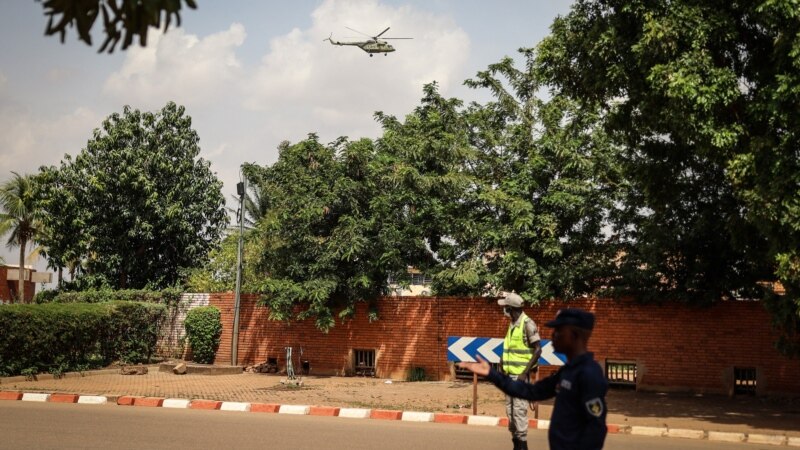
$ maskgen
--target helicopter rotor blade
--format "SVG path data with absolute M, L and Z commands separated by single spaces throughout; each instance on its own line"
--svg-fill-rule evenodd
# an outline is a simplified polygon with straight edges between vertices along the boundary
M 413 39 L 415 38 L 405 37 L 388 37 L 386 38 L 381 38 L 384 40 L 408 40 Z
M 349 27 L 346 26 L 344 27 L 350 30 L 358 33 L 362 35 L 367 37 L 371 38 L 373 37 L 367 34 Z
M 375 36 L 374 38 L 376 39 L 382 35 L 390 29 L 390 27 L 388 27 L 380 33 Z

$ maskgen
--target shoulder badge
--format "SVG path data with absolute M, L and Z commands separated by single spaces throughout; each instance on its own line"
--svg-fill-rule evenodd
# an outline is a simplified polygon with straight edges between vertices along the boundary
M 588 412 L 591 415 L 599 418 L 603 413 L 604 407 L 601 398 L 598 397 L 590 400 L 585 403 Z

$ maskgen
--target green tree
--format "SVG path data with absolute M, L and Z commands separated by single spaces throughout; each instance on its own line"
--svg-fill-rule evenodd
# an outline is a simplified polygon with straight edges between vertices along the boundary
M 38 238 L 42 228 L 39 211 L 34 200 L 34 178 L 29 175 L 21 175 L 12 171 L 12 178 L 0 186 L 0 227 L 0 235 L 10 234 L 6 244 L 10 247 L 19 246 L 19 263 L 18 302 L 25 302 L 24 264 L 27 244 L 35 242 Z
M 369 302 L 387 293 L 389 276 L 403 284 L 409 282 L 409 265 L 434 275 L 434 289 L 441 294 L 480 294 L 488 283 L 524 292 L 530 300 L 590 292 L 602 282 L 615 253 L 601 232 L 614 201 L 613 151 L 594 116 L 573 117 L 575 104 L 562 97 L 546 102 L 534 99 L 538 87 L 530 71 L 531 58 L 525 71 L 515 70 L 510 59 L 493 66 L 470 85 L 494 88 L 502 84 L 496 77 L 511 79 L 514 91 L 497 88 L 497 102 L 464 108 L 460 100 L 441 97 L 435 83 L 426 85 L 420 105 L 401 120 L 379 112 L 376 117 L 384 129 L 380 139 L 349 142 L 345 138 L 324 146 L 312 135 L 302 143 L 281 145 L 278 162 L 268 167 L 248 166 L 248 179 L 255 181 L 270 207 L 253 232 L 260 252 L 256 272 L 265 276 L 250 287 L 262 293 L 274 319 L 314 318 L 323 331 L 334 325 L 334 309 L 344 316 L 351 314 L 357 301 Z
M 319 329 L 327 330 L 335 324 L 334 311 L 338 310 L 340 317 L 351 315 L 358 301 L 371 302 L 388 292 L 388 279 L 409 280 L 408 266 L 429 267 L 436 265 L 435 252 L 446 223 L 454 216 L 446 210 L 455 202 L 443 202 L 446 192 L 455 201 L 464 189 L 454 168 L 459 166 L 448 153 L 453 151 L 444 129 L 433 124 L 457 118 L 441 118 L 454 109 L 452 104 L 439 96 L 434 85 L 426 86 L 423 105 L 407 117 L 405 123 L 381 113 L 375 115 L 384 127 L 384 136 L 376 142 L 366 139 L 351 142 L 342 138 L 328 145 L 320 144 L 315 134 L 297 144 L 282 143 L 278 161 L 268 168 L 250 167 L 248 177 L 256 182 L 268 200 L 269 210 L 256 229 L 262 251 L 256 269 L 266 277 L 253 287 L 262 293 L 274 319 L 314 318 Z M 425 141 L 416 140 L 420 133 L 407 131 L 426 128 L 432 133 Z M 371 309 L 373 319 L 378 311 Z
M 49 17 L 45 35 L 59 34 L 62 44 L 65 39 L 67 29 L 75 26 L 79 39 L 92 46 L 91 30 L 98 16 L 102 16 L 105 39 L 99 50 L 100 53 L 107 49 L 109 53 L 113 52 L 117 44 L 122 41 L 122 50 L 127 49 L 137 35 L 141 46 L 146 46 L 149 27 L 160 28 L 163 20 L 165 33 L 174 19 L 180 27 L 181 20 L 180 11 L 184 2 L 188 8 L 196 9 L 196 4 L 194 0 L 41 0 L 44 9 L 44 14 Z
M 327 330 L 334 325 L 334 310 L 340 309 L 342 317 L 353 313 L 355 302 L 373 300 L 383 292 L 392 263 L 397 264 L 397 258 L 383 247 L 385 240 L 378 235 L 381 225 L 369 211 L 371 202 L 381 203 L 382 196 L 378 195 L 374 181 L 375 155 L 371 140 L 363 140 L 351 143 L 341 139 L 329 145 L 320 144 L 314 134 L 304 141 L 293 145 L 281 144 L 279 160 L 269 168 L 250 167 L 251 176 L 269 198 L 270 210 L 255 230 L 261 254 L 255 262 L 258 272 L 265 275 L 250 287 L 264 294 L 265 303 L 270 306 L 272 318 L 280 320 L 314 318 L 319 329 Z
M 188 292 L 230 292 L 235 290 L 237 257 L 238 253 L 238 230 L 224 237 L 219 246 L 210 251 L 207 262 L 201 267 L 188 269 L 185 276 L 184 287 Z M 245 231 L 244 238 L 243 263 L 243 276 L 242 283 L 245 291 L 250 289 L 259 281 L 259 274 L 256 270 L 255 263 L 258 259 L 261 251 L 260 242 L 256 233 L 252 231 Z
M 456 242 L 455 251 L 444 255 L 450 264 L 434 279 L 436 291 L 476 294 L 486 285 L 517 291 L 530 301 L 554 298 L 568 299 L 583 294 L 593 293 L 607 281 L 616 247 L 608 242 L 603 232 L 616 199 L 619 176 L 615 163 L 616 151 L 598 124 L 599 115 L 587 109 L 580 111 L 575 103 L 563 96 L 556 96 L 546 101 L 540 97 L 541 80 L 534 66 L 535 53 L 527 48 L 520 51 L 526 62 L 524 69 L 516 69 L 511 58 L 505 58 L 465 83 L 472 88 L 489 89 L 494 99 L 485 105 L 472 104 L 466 113 L 470 143 L 479 156 L 464 168 L 473 174 L 474 183 L 464 193 L 463 201 L 467 206 L 461 214 L 453 217 L 456 232 L 450 237 Z
M 721 298 L 765 296 L 757 282 L 779 277 L 788 290 L 785 296 L 766 294 L 786 335 L 781 346 L 789 352 L 800 336 L 800 282 L 798 278 L 800 231 L 798 142 L 800 135 L 796 106 L 800 97 L 800 14 L 795 1 L 785 0 L 761 2 L 625 1 L 578 0 L 569 14 L 554 21 L 551 35 L 540 44 L 538 66 L 554 90 L 592 108 L 605 108 L 604 126 L 622 150 L 622 164 L 631 188 L 616 219 L 621 238 L 626 244 L 619 287 L 660 298 L 676 298 L 704 304 Z
M 54 183 L 40 195 L 47 227 L 51 229 L 48 255 L 59 268 L 76 259 L 85 261 L 85 274 L 81 277 L 87 285 L 106 285 L 116 288 L 166 287 L 178 282 L 186 269 L 203 265 L 210 250 L 216 246 L 227 221 L 220 181 L 210 169 L 208 162 L 199 157 L 199 138 L 183 108 L 171 102 L 156 113 L 142 112 L 125 107 L 122 113 L 109 116 L 84 149 L 73 160 L 68 154 L 59 168 L 42 168 L 41 177 Z
M 424 86 L 421 104 L 402 121 L 378 112 L 376 116 L 383 126 L 383 133 L 376 143 L 382 165 L 378 183 L 381 191 L 387 192 L 388 209 L 402 212 L 394 223 L 399 232 L 389 245 L 402 249 L 406 264 L 434 275 L 451 264 L 460 249 L 454 240 L 469 224 L 470 213 L 479 181 L 469 169 L 478 156 L 468 139 L 468 123 L 462 110 L 463 103 L 460 99 L 442 97 L 435 82 Z M 405 271 L 393 275 L 402 284 L 408 280 L 409 274 Z M 469 286 L 461 290 L 474 291 L 474 284 L 462 279 Z M 379 215 L 387 212 L 375 211 Z
M 60 167 L 42 167 L 36 176 L 37 180 L 35 184 L 35 196 L 38 208 L 46 213 L 42 218 L 44 229 L 39 241 L 43 250 L 42 255 L 48 260 L 48 266 L 58 271 L 58 288 L 63 286 L 63 269 L 67 268 L 73 281 L 79 275 L 77 271 L 81 266 L 81 261 L 87 253 L 87 236 L 84 231 L 85 223 L 83 213 L 87 212 L 79 206 L 76 194 L 80 188 L 76 184 L 78 178 L 72 176 L 71 168 L 63 161 Z

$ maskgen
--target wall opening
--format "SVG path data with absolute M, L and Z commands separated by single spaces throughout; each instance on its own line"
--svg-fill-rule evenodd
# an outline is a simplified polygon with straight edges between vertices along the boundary
M 605 374 L 610 387 L 635 388 L 637 381 L 637 366 L 636 362 L 630 361 L 623 361 L 606 359 L 605 364 Z
M 376 358 L 374 349 L 354 349 L 353 352 L 353 367 L 355 375 L 360 376 L 365 376 L 374 377 L 376 373 Z
M 757 370 L 753 367 L 734 367 L 734 394 L 755 395 L 757 386 Z

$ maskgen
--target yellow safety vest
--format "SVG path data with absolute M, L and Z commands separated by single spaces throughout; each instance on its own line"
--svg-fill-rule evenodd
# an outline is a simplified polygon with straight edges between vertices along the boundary
M 513 375 L 519 375 L 523 373 L 533 355 L 524 338 L 524 327 L 527 320 L 530 320 L 527 315 L 523 312 L 520 317 L 516 326 L 510 326 L 504 339 L 503 354 L 503 370 L 506 374 Z

